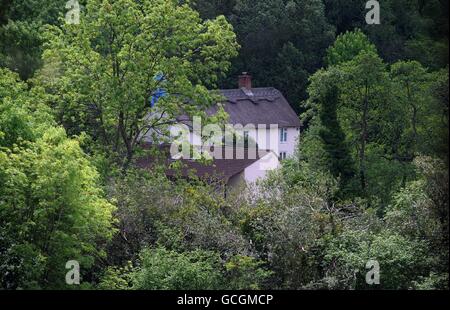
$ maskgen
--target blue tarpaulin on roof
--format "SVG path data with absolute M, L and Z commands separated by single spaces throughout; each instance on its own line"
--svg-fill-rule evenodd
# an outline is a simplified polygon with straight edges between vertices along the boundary
M 150 104 L 152 108 L 155 106 L 159 99 L 167 95 L 167 94 L 166 90 L 162 89 L 163 88 L 159 88 L 154 92 L 153 92 L 150 100 Z
M 159 99 L 167 95 L 167 91 L 163 88 L 158 87 L 152 94 L 150 100 L 150 106 L 153 108 L 157 103 Z M 163 83 L 165 81 L 165 77 L 163 73 L 157 73 L 159 74 L 155 75 L 154 80 L 159 83 Z

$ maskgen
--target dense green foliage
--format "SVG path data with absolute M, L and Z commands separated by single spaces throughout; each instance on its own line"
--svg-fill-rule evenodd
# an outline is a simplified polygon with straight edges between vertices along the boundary
M 131 162 L 140 137 L 147 132 L 159 129 L 176 116 L 184 113 L 191 115 L 202 110 L 213 102 L 207 86 L 213 86 L 229 65 L 228 59 L 236 54 L 237 45 L 231 27 L 222 16 L 212 21 L 203 22 L 195 11 L 186 5 L 177 5 L 177 1 L 146 1 L 142 3 L 131 1 L 92 1 L 88 3 L 85 13 L 79 25 L 67 24 L 61 28 L 51 26 L 46 33 L 46 49 L 43 56 L 45 64 L 35 80 L 53 95 L 50 103 L 55 109 L 57 120 L 67 128 L 70 134 L 88 133 L 103 149 L 125 154 L 125 166 Z M 162 85 L 172 95 L 162 99 L 153 110 L 149 111 L 151 95 Z M 164 118 L 144 118 L 149 112 L 165 114 Z M 153 79 L 159 74 L 163 74 L 164 81 Z M 192 100 L 198 104 L 192 105 Z
M 302 111 L 296 103 L 307 98 L 306 88 L 308 77 L 325 64 L 325 50 L 333 41 L 339 35 L 357 28 L 361 29 L 377 47 L 382 58 L 389 63 L 399 60 L 418 60 L 426 67 L 436 69 L 444 67 L 448 62 L 448 1 L 433 0 L 429 1 L 415 0 L 383 0 L 381 6 L 381 25 L 367 25 L 365 20 L 367 0 L 194 0 L 194 5 L 204 18 L 211 18 L 221 14 L 227 16 L 233 25 L 242 48 L 239 55 L 233 63 L 231 73 L 228 78 L 223 80 L 222 86 L 226 88 L 236 87 L 234 77 L 244 71 L 252 72 L 257 86 L 274 86 L 282 91 L 297 111 Z
M 80 147 L 79 141 L 67 137 L 64 129 L 55 125 L 45 106 L 33 102 L 42 100 L 40 94 L 27 91 L 26 85 L 18 80 L 18 76 L 0 68 L 1 117 L 0 122 L 0 197 L 1 283 L 4 288 L 64 288 L 65 263 L 69 260 L 76 259 L 86 267 L 86 272 L 93 266 L 98 258 L 105 257 L 104 245 L 115 233 L 111 226 L 113 206 L 105 200 L 98 182 L 98 174 Z
M 373 45 L 360 42 L 369 42 L 361 32 L 349 32 L 339 37 L 334 45 L 328 49 L 329 66 L 315 73 L 310 79 L 311 83 L 308 89 L 310 96 L 303 106 L 305 107 L 304 120 L 312 125 L 304 134 L 305 143 L 300 146 L 300 157 L 321 169 L 331 172 L 334 177 L 341 177 L 342 184 L 341 189 L 347 192 L 349 183 L 353 188 L 351 192 L 358 193 L 370 203 L 375 202 L 382 208 L 390 203 L 393 193 L 415 178 L 412 162 L 417 155 L 436 155 L 448 163 L 448 156 L 443 152 L 437 151 L 446 149 L 448 133 L 448 101 L 433 91 L 443 83 L 448 83 L 448 73 L 444 70 L 431 72 L 416 61 L 399 61 L 388 67 L 378 55 Z M 351 179 L 354 170 L 357 174 Z M 354 156 L 349 157 L 348 151 Z
M 9 289 L 448 289 L 449 232 L 448 159 L 448 18 L 446 1 L 382 1 L 382 25 L 365 24 L 365 0 L 189 0 L 87 0 L 82 3 L 81 24 L 65 24 L 65 1 L 2 1 L 0 12 L 0 288 Z M 224 183 L 167 178 L 163 161 L 146 171 L 135 168 L 135 159 L 146 152 L 140 145 L 143 132 L 165 131 L 172 118 L 181 114 L 205 116 L 205 110 L 219 97 L 209 89 L 234 88 L 237 73 L 250 71 L 256 86 L 272 86 L 282 90 L 305 124 L 296 155 L 285 162 L 265 180 L 224 196 Z M 78 260 L 81 270 L 81 286 L 66 285 L 66 261 Z M 366 284 L 366 263 L 371 260 L 379 261 L 381 277 L 379 286 Z M 170 94 L 151 107 L 151 97 L 161 86 Z M 222 122 L 228 117 L 223 110 L 205 121 Z
M 42 64 L 41 56 L 42 52 L 43 37 L 42 36 L 43 26 L 47 24 L 58 24 L 58 18 L 65 16 L 63 9 L 67 0 L 15 0 L 13 1 L 2 1 L 0 12 L 0 65 L 5 66 L 14 71 L 20 74 L 21 78 L 26 79 L 30 78 L 34 73 Z

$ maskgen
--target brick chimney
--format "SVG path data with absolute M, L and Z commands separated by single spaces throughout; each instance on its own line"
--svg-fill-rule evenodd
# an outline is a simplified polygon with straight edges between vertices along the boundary
M 242 75 L 239 76 L 239 88 L 244 88 L 248 90 L 251 90 L 252 88 L 252 76 L 247 73 L 248 72 L 243 72 Z

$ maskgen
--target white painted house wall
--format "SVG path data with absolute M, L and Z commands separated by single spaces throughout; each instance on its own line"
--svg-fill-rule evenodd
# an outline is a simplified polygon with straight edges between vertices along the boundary
M 290 128 L 286 128 L 287 132 L 287 137 L 286 141 L 281 141 L 281 128 L 270 130 L 263 131 L 259 131 L 256 129 L 248 128 L 244 128 L 244 132 L 248 132 L 249 137 L 258 143 L 259 147 L 262 149 L 273 151 L 278 156 L 282 153 L 286 153 L 286 157 L 290 157 L 294 155 L 299 141 L 300 133 L 300 128 L 288 127 Z M 202 141 L 200 137 L 194 133 L 190 132 L 189 140 L 190 144 L 197 146 L 202 145 Z M 179 133 L 179 129 L 175 126 L 171 126 L 170 131 L 172 137 L 176 137 Z M 265 134 L 265 138 L 260 135 Z M 244 135 L 243 131 L 241 135 Z
M 274 152 L 270 152 L 259 160 L 251 165 L 245 169 L 244 174 L 244 178 L 247 184 L 254 183 L 265 178 L 268 172 L 280 168 L 280 163 L 278 157 Z
M 268 172 L 278 169 L 281 165 L 277 155 L 273 152 L 270 152 L 259 160 L 248 167 L 244 171 L 239 174 L 234 176 L 228 182 L 229 191 L 239 194 L 242 189 L 242 186 L 254 184 L 258 181 L 262 180 L 266 178 Z
M 300 130 L 299 128 L 289 127 L 291 128 L 286 128 L 287 130 L 287 141 L 285 142 L 281 142 L 280 136 L 278 140 L 279 141 L 278 146 L 278 154 L 285 152 L 288 158 L 294 155 L 297 148 L 297 145 L 299 141 L 300 134 Z

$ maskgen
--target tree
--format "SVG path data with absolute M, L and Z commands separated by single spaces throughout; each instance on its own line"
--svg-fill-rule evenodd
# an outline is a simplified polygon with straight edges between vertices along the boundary
M 306 91 L 307 77 L 306 72 L 311 73 L 321 67 L 325 50 L 334 39 L 334 29 L 326 20 L 324 14 L 324 8 L 321 0 L 260 0 L 256 1 L 248 0 L 238 0 L 229 19 L 233 25 L 237 35 L 238 41 L 242 47 L 239 57 L 233 62 L 233 66 L 228 79 L 222 81 L 222 87 L 229 88 L 236 88 L 236 82 L 234 77 L 244 71 L 252 74 L 255 86 L 265 87 L 270 86 L 276 87 L 286 95 L 294 110 L 299 111 L 297 103 L 306 98 Z
M 65 12 L 65 6 L 66 0 L 45 0 L 41 1 L 33 0 L 17 0 L 13 1 L 7 1 L 5 7 L 0 10 L 3 16 L 0 17 L 0 65 L 18 73 L 22 79 L 26 80 L 32 77 L 34 73 L 42 64 L 41 58 L 43 39 L 41 34 L 45 24 L 50 24 L 54 25 L 60 22 L 58 18 L 63 16 Z
M 309 153 L 308 158 L 321 164 L 315 165 L 333 171 L 341 166 L 335 160 L 341 158 L 335 153 L 326 158 L 318 153 L 326 148 L 331 136 L 339 136 L 337 127 L 324 131 L 327 126 L 340 126 L 342 130 L 341 140 L 352 146 L 349 150 L 350 157 L 342 163 L 354 161 L 357 165 L 359 187 L 350 177 L 348 180 L 353 192 L 358 195 L 358 187 L 366 198 L 380 200 L 384 206 L 388 205 L 392 193 L 414 176 L 414 169 L 411 163 L 416 155 L 415 147 L 418 136 L 414 132 L 423 132 L 416 127 L 425 119 L 425 114 L 420 107 L 435 101 L 429 97 L 430 77 L 426 70 L 417 64 L 400 62 L 392 66 L 389 74 L 388 69 L 376 53 L 375 48 L 361 31 L 347 32 L 338 38 L 335 44 L 327 50 L 329 67 L 319 71 L 312 77 L 309 92 L 310 98 L 303 104 L 308 110 L 302 117 L 312 124 L 303 137 L 302 153 Z M 324 102 L 331 108 L 334 100 L 330 88 L 334 85 L 337 91 L 336 122 L 332 117 L 332 110 L 323 110 Z M 336 145 L 330 145 L 330 152 L 337 152 L 341 149 Z M 430 122 L 426 125 L 430 127 Z
M 236 0 L 192 0 L 191 2 L 194 9 L 197 10 L 204 19 L 212 19 L 220 15 L 229 16 L 232 14 L 233 9 L 236 4 Z
M 376 53 L 376 47 L 370 42 L 368 38 L 359 28 L 354 31 L 350 32 L 346 32 L 338 36 L 332 46 L 327 49 L 326 62 L 328 66 L 332 66 L 341 64 L 351 60 L 357 56 L 363 51 Z
M 27 79 L 31 77 L 36 69 L 40 67 L 41 63 L 41 40 L 39 32 L 39 25 L 33 22 L 15 21 L 11 21 L 0 28 L 0 36 L 2 44 L 0 46 L 0 65 L 7 67 L 16 72 L 18 72 L 23 79 Z
M 388 63 L 407 59 L 420 61 L 424 66 L 435 69 L 444 67 L 448 62 L 448 14 L 443 13 L 448 11 L 448 2 L 436 0 L 425 1 L 391 0 L 386 0 L 381 3 L 380 7 L 381 25 L 367 25 L 365 18 L 367 11 L 365 7 L 367 0 L 324 0 L 327 21 L 336 27 L 338 35 L 359 28 L 365 33 L 376 46 L 382 59 Z
M 281 49 L 274 62 L 272 71 L 270 73 L 271 78 L 267 85 L 274 85 L 283 89 L 283 95 L 290 100 L 290 102 L 294 103 L 292 107 L 296 112 L 300 111 L 300 105 L 294 104 L 305 98 L 305 90 L 307 87 L 309 73 L 306 68 L 305 58 L 302 52 L 294 46 L 291 42 L 287 42 Z
M 363 22 L 365 16 L 364 12 L 365 6 L 366 1 L 362 0 L 324 0 L 325 10 L 326 15 L 328 22 L 336 27 L 337 34 L 342 34 L 348 31 L 352 31 L 356 27 L 360 26 Z
M 348 128 L 357 128 L 357 130 L 351 139 L 356 143 L 358 154 L 358 170 L 361 189 L 366 195 L 367 183 L 367 163 L 366 152 L 370 137 L 369 132 L 372 124 L 370 122 L 374 120 L 372 116 L 373 111 L 377 109 L 381 109 L 384 102 L 382 85 L 385 81 L 386 75 L 385 67 L 378 55 L 372 52 L 364 51 L 352 60 L 343 64 L 343 70 L 348 77 L 342 85 L 344 99 L 343 103 L 344 107 L 343 111 L 345 119 L 344 125 Z
M 318 163 L 316 167 L 330 173 L 334 178 L 339 179 L 340 183 L 341 198 L 351 196 L 350 184 L 353 180 L 355 175 L 354 165 L 350 150 L 347 144 L 347 138 L 341 127 L 338 117 L 338 109 L 341 105 L 341 91 L 338 86 L 342 77 L 340 72 L 334 68 L 326 70 L 320 70 L 313 75 L 310 79 L 310 85 L 308 89 L 310 97 L 304 107 L 314 107 L 316 115 L 315 115 L 311 125 L 305 134 L 306 144 L 306 152 L 313 151 L 315 155 L 309 154 L 305 160 Z M 322 153 L 321 158 L 318 158 L 318 153 Z M 318 139 L 320 139 L 319 143 L 313 141 Z
M 140 257 L 141 265 L 138 270 L 134 275 L 134 289 L 161 290 L 199 290 L 216 289 L 220 288 L 222 277 L 220 270 L 221 266 L 219 256 L 212 252 L 207 252 L 199 250 L 191 252 L 179 253 L 161 248 L 155 249 L 147 249 L 142 252 Z
M 237 45 L 231 27 L 222 16 L 203 22 L 197 13 L 185 4 L 181 5 L 178 1 L 149 0 L 143 1 L 123 0 L 93 1 L 88 3 L 79 25 L 65 25 L 61 27 L 49 27 L 44 55 L 47 66 L 42 72 L 39 80 L 51 94 L 65 94 L 61 96 L 53 96 L 50 105 L 55 108 L 58 121 L 64 125 L 71 135 L 85 131 L 107 152 L 114 150 L 125 168 L 129 165 L 143 136 L 153 130 L 162 130 L 178 116 L 198 114 L 205 116 L 204 108 L 219 98 L 208 90 L 208 86 L 213 86 L 230 65 L 229 59 L 236 55 Z M 155 94 L 162 89 L 166 94 L 153 108 Z M 57 76 L 47 76 L 52 64 Z
M 418 180 L 408 183 L 405 188 L 394 194 L 394 198 L 393 202 L 386 211 L 385 219 L 389 228 L 401 234 L 413 238 L 427 240 L 430 244 L 434 244 L 433 248 L 439 246 L 441 242 L 445 240 L 448 218 L 445 199 L 445 183 L 448 176 L 443 167 L 443 163 L 437 160 L 427 157 L 417 157 L 414 162 L 421 173 Z M 439 191 L 440 195 L 436 195 Z M 440 239 L 444 236 L 444 240 Z
M 416 61 L 409 62 L 398 62 L 392 65 L 390 71 L 394 82 L 399 83 L 399 88 L 404 91 L 397 93 L 400 96 L 401 104 L 405 106 L 409 106 L 409 111 L 405 113 L 409 114 L 411 133 L 408 138 L 409 145 L 406 146 L 406 154 L 402 155 L 395 151 L 393 152 L 401 159 L 405 159 L 411 161 L 418 150 L 419 128 L 420 114 L 424 113 L 424 109 L 426 105 L 427 97 L 427 83 L 430 78 L 425 68 L 423 68 L 421 64 Z
M 316 242 L 327 233 L 333 232 L 337 225 L 336 212 L 334 206 L 330 204 L 337 189 L 335 180 L 327 174 L 311 169 L 306 163 L 301 163 L 301 167 L 295 167 L 296 163 L 291 158 L 286 166 L 276 172 L 263 182 L 250 189 L 247 196 L 248 203 L 240 206 L 240 223 L 247 238 L 251 240 L 261 258 L 267 261 L 269 269 L 273 274 L 269 279 L 270 287 L 278 289 L 301 289 L 320 275 L 320 263 L 310 258 L 316 249 Z
M 360 231 L 348 229 L 335 239 L 331 239 L 325 250 L 324 262 L 327 270 L 327 277 L 324 281 L 328 288 L 341 289 L 374 289 L 374 287 L 367 284 L 365 280 L 366 272 L 370 271 L 365 268 L 367 263 L 371 260 L 376 260 L 380 268 L 380 289 L 408 289 L 412 287 L 414 280 L 419 280 L 421 276 L 427 275 L 428 270 L 429 259 L 426 255 L 428 249 L 425 242 L 418 240 L 411 240 L 404 236 L 387 231 L 378 233 L 374 231 L 367 232 L 367 228 Z
M 228 216 L 230 205 L 234 206 L 231 198 L 225 201 L 223 195 L 223 186 L 220 182 L 209 184 L 199 181 L 179 179 L 175 182 L 168 179 L 164 173 L 167 167 L 163 166 L 155 166 L 149 171 L 139 171 L 129 170 L 126 177 L 111 181 L 108 185 L 108 195 L 116 201 L 118 225 L 119 232 L 115 237 L 109 248 L 110 264 L 121 265 L 130 260 L 134 261 L 142 249 L 146 247 L 159 245 L 171 250 L 180 251 L 189 251 L 199 248 L 219 253 L 221 257 L 228 259 L 233 256 L 238 255 L 246 256 L 252 253 L 250 243 L 240 234 L 239 230 Z
M 98 182 L 98 174 L 80 147 L 78 140 L 67 138 L 64 129 L 54 126 L 44 104 L 38 102 L 44 97 L 37 91 L 28 91 L 24 83 L 18 81 L 18 76 L 1 68 L 0 83 L 0 184 L 0 230 L 1 286 L 8 289 L 53 288 L 65 288 L 66 261 L 77 260 L 82 266 L 82 276 L 88 278 L 96 260 L 104 258 L 104 246 L 106 241 L 110 239 L 114 231 L 111 226 L 113 206 L 103 198 L 103 194 Z
M 442 159 L 448 168 L 449 162 L 449 147 L 448 149 L 449 134 L 449 72 L 447 68 L 432 73 L 431 82 L 427 91 L 428 96 L 427 103 L 428 103 L 422 129 L 424 134 L 421 140 L 421 153 L 431 155 L 435 155 Z

